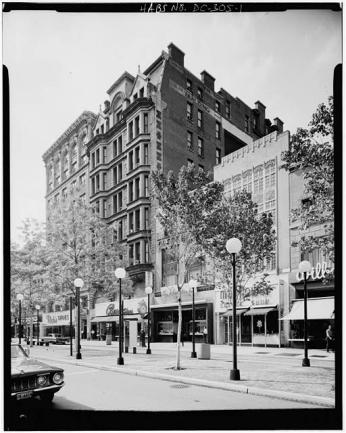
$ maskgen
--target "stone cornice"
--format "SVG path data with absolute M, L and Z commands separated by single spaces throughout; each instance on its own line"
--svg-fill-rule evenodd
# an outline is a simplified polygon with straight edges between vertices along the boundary
M 83 111 L 83 113 L 73 122 L 55 142 L 50 147 L 42 156 L 43 161 L 46 162 L 49 157 L 65 142 L 76 129 L 80 127 L 83 122 L 88 121 L 92 122 L 97 120 L 97 115 L 90 111 Z

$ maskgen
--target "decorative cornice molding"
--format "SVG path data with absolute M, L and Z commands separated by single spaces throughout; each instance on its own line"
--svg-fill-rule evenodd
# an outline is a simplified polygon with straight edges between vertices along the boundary
M 57 148 L 60 146 L 70 138 L 71 134 L 75 133 L 77 129 L 81 126 L 82 123 L 86 121 L 88 124 L 88 120 L 91 123 L 96 121 L 97 115 L 90 111 L 83 111 L 83 113 L 78 117 L 50 147 L 42 156 L 43 161 L 46 163 L 48 158 L 52 156 L 52 154 L 56 152 Z

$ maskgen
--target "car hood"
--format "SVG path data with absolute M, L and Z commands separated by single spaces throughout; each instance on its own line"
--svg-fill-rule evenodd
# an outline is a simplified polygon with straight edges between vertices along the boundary
M 57 371 L 61 371 L 62 369 L 54 367 L 48 365 L 43 362 L 33 359 L 27 358 L 29 359 L 12 360 L 11 365 L 11 375 L 21 375 L 34 372 L 36 373 L 45 372 Z

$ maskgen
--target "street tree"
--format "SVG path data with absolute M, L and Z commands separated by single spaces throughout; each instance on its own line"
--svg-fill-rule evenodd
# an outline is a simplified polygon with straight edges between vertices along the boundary
M 29 318 L 30 334 L 30 344 L 32 347 L 33 341 L 33 324 L 36 303 L 41 307 L 45 304 L 56 299 L 54 294 L 49 290 L 49 286 L 46 284 L 49 261 L 45 241 L 45 233 L 44 226 L 35 220 L 25 219 L 21 228 L 22 246 L 12 242 L 11 249 L 11 307 L 15 312 L 18 308 L 18 302 L 16 299 L 17 294 L 22 294 L 23 298 L 22 305 L 23 315 Z
M 186 209 L 186 213 L 189 227 L 198 245 L 202 247 L 205 253 L 213 259 L 218 280 L 225 283 L 230 288 L 232 284 L 232 258 L 225 248 L 227 240 L 234 237 L 240 239 L 242 246 L 236 260 L 236 271 L 237 287 L 236 296 L 238 304 L 259 294 L 269 294 L 271 287 L 264 274 L 274 256 L 276 237 L 273 227 L 273 220 L 271 214 L 264 213 L 258 214 L 257 205 L 251 200 L 251 194 L 245 191 L 239 191 L 230 196 L 225 197 L 221 183 L 217 194 L 212 197 L 212 201 L 206 200 L 205 194 L 208 194 L 208 189 L 204 188 L 196 189 L 190 194 L 190 204 Z M 250 280 L 255 282 L 250 288 L 248 284 Z
M 283 153 L 282 158 L 284 162 L 283 167 L 289 171 L 301 170 L 304 181 L 304 199 L 299 207 L 292 211 L 292 220 L 299 221 L 299 240 L 292 246 L 298 246 L 302 252 L 309 252 L 318 247 L 329 259 L 334 262 L 334 143 L 333 128 L 334 124 L 333 105 L 333 98 L 329 96 L 328 103 L 321 103 L 313 114 L 307 128 L 298 128 L 291 141 L 289 150 Z M 308 229 L 317 225 L 322 225 L 326 231 L 324 236 L 316 236 Z
M 175 290 L 178 298 L 178 315 L 177 346 L 176 369 L 181 369 L 180 351 L 182 316 L 181 295 L 183 286 L 187 281 L 189 268 L 195 261 L 201 252 L 200 245 L 197 244 L 187 223 L 186 216 L 186 209 L 189 203 L 189 193 L 192 189 L 206 184 L 210 180 L 206 173 L 202 171 L 194 174 L 193 168 L 183 166 L 176 176 L 171 170 L 166 176 L 163 172 L 153 172 L 151 177 L 153 186 L 153 195 L 158 204 L 157 218 L 163 229 L 165 249 L 171 260 L 175 263 L 176 277 L 176 286 Z
M 74 280 L 78 277 L 83 279 L 85 288 L 89 294 L 91 290 L 97 290 L 110 299 L 115 297 L 114 289 L 116 282 L 114 274 L 115 269 L 120 266 L 126 267 L 126 251 L 124 246 L 117 241 L 116 228 L 109 225 L 99 216 L 94 207 L 84 203 L 77 190 L 71 197 L 49 211 L 47 226 L 47 245 L 50 262 L 49 272 L 52 289 L 57 291 L 63 296 L 74 294 Z M 130 281 L 126 279 L 123 283 L 124 294 L 130 292 L 132 285 Z

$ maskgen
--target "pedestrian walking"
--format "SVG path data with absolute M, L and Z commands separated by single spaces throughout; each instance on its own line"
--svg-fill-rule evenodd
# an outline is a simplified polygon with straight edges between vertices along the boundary
M 329 352 L 330 350 L 334 351 L 334 335 L 332 330 L 332 326 L 330 324 L 326 330 L 326 351 Z
M 204 343 L 207 343 L 207 335 L 208 331 L 207 333 L 207 329 L 208 328 L 204 327 L 203 334 Z

